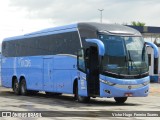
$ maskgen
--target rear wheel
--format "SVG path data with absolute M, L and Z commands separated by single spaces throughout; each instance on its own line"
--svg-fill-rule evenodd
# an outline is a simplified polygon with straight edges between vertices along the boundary
M 13 83 L 13 90 L 16 95 L 19 95 L 20 93 L 19 85 L 17 79 L 15 79 Z
M 77 100 L 79 101 L 77 102 L 84 103 L 88 103 L 90 101 L 90 97 L 80 96 L 78 94 L 78 85 L 76 85 L 75 98 Z
M 21 95 L 27 95 L 27 88 L 25 79 L 22 79 L 20 83 L 20 89 Z
M 127 99 L 127 97 L 116 97 L 114 98 L 116 102 L 117 103 L 124 103 Z

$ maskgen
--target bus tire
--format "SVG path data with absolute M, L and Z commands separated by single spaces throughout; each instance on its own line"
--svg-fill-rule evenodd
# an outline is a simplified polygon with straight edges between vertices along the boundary
M 114 98 L 116 102 L 117 103 L 121 104 L 125 102 L 127 99 L 127 97 L 114 97 Z
M 79 96 L 78 94 L 78 99 L 77 97 L 78 102 L 83 103 L 88 103 L 90 101 L 90 97 Z
M 20 83 L 20 89 L 21 95 L 27 95 L 27 88 L 25 79 L 22 79 Z
M 14 94 L 19 95 L 20 93 L 19 84 L 17 79 L 16 78 L 13 82 L 13 88 Z
M 90 97 L 80 96 L 78 94 L 78 85 L 76 85 L 76 86 L 75 99 L 79 101 L 77 102 L 84 103 L 88 103 L 90 101 Z

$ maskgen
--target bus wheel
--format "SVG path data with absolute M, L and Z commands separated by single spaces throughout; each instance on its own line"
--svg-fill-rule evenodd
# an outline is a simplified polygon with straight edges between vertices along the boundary
M 78 94 L 78 99 L 77 97 L 78 102 L 83 103 L 88 103 L 90 101 L 90 97 L 79 96 Z
M 118 103 L 124 103 L 127 99 L 127 97 L 114 97 L 114 98 L 117 104 Z
M 77 84 L 75 95 L 75 99 L 79 101 L 77 102 L 84 103 L 88 103 L 90 101 L 90 97 L 80 96 L 78 94 L 78 86 Z
M 19 95 L 20 93 L 19 85 L 17 79 L 15 79 L 13 83 L 13 90 L 16 95 Z
M 20 89 L 21 95 L 27 95 L 27 90 L 26 83 L 25 79 L 22 79 L 20 83 Z

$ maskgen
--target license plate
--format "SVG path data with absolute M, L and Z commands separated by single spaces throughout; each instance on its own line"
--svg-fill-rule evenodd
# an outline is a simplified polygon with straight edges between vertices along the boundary
M 128 97 L 132 97 L 134 95 L 131 93 L 125 93 L 125 96 Z

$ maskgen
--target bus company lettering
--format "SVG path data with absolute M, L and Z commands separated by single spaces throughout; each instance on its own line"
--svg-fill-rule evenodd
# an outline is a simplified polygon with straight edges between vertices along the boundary
M 26 59 L 22 58 L 19 58 L 18 63 L 21 67 L 31 67 L 31 60 Z

